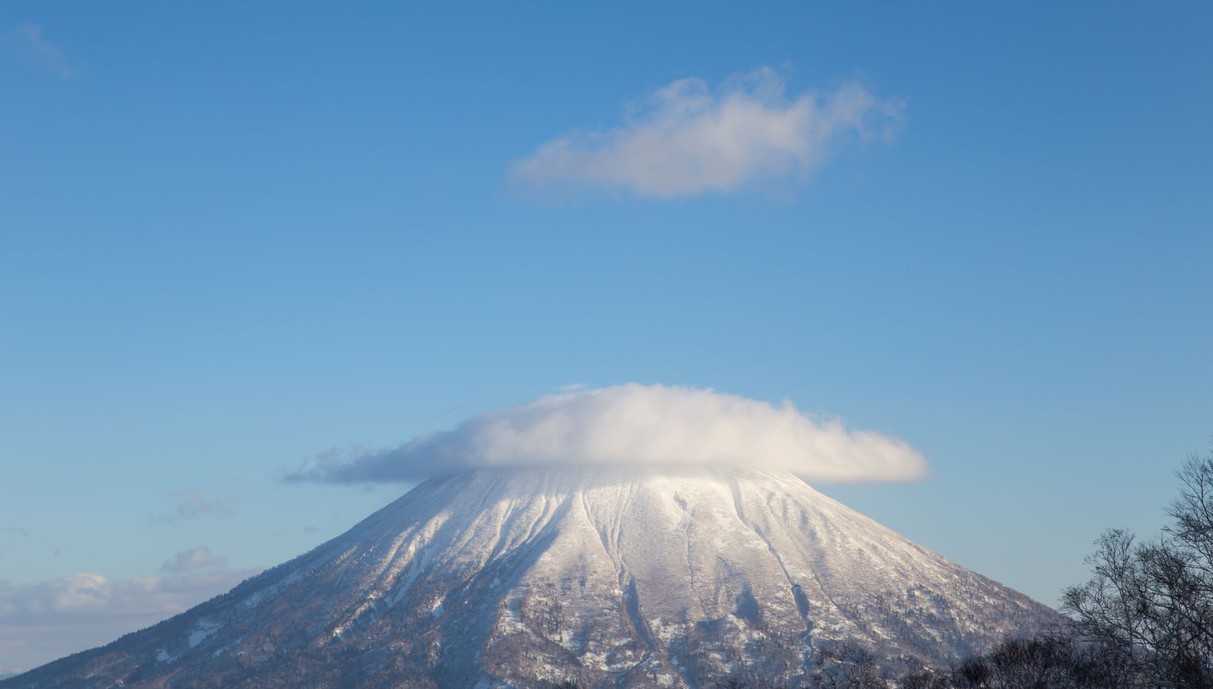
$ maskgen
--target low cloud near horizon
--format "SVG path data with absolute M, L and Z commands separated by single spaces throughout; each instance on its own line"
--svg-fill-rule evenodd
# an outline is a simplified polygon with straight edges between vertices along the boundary
M 548 395 L 524 404 L 474 417 L 452 430 L 423 436 L 395 448 L 325 452 L 284 477 L 284 481 L 346 484 L 419 481 L 440 474 L 484 468 L 641 465 L 673 468 L 735 466 L 795 473 L 806 480 L 837 483 L 918 480 L 928 472 L 924 456 L 904 441 L 872 431 L 846 429 L 838 419 L 819 420 L 798 410 L 788 400 L 779 405 L 700 388 L 631 384 Z
M 878 98 L 858 82 L 846 82 L 832 91 L 803 93 L 793 98 L 787 95 L 785 82 L 775 70 L 765 66 L 750 73 L 732 77 L 714 91 L 700 78 L 681 79 L 656 90 L 640 106 L 632 108 L 623 125 L 608 130 L 580 131 L 556 137 L 510 165 L 509 176 L 512 182 L 535 189 L 621 191 L 644 197 L 671 198 L 729 192 L 756 187 L 806 182 L 810 172 L 822 165 L 833 152 L 849 140 L 879 138 L 890 140 L 902 118 L 902 102 Z
M 31 668 L 71 653 L 107 643 L 125 634 L 159 622 L 229 590 L 258 571 L 229 569 L 224 558 L 216 556 L 204 546 L 178 554 L 166 562 L 161 575 L 113 579 L 97 573 L 81 572 L 67 577 L 37 582 L 21 583 L 0 579 L 0 665 L 8 672 Z

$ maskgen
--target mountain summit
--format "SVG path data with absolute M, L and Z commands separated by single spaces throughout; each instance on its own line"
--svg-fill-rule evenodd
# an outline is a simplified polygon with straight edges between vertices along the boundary
M 846 640 L 866 647 L 878 656 L 941 663 L 988 645 L 1004 635 L 1031 631 L 1055 617 L 1047 607 L 943 558 L 818 492 L 794 475 L 732 468 L 671 473 L 649 468 L 608 469 L 552 468 L 483 470 L 430 479 L 337 538 L 163 623 L 2 682 L 4 689 L 187 687 L 539 687 L 567 680 L 594 687 L 708 687 L 721 678 L 744 673 L 786 680 L 799 674 L 822 646 Z

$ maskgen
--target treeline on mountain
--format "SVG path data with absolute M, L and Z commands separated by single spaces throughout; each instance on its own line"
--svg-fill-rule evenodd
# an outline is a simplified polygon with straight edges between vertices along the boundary
M 899 675 L 880 668 L 889 666 L 862 648 L 845 642 L 823 647 L 801 677 L 777 683 L 744 670 L 715 684 L 720 689 L 1213 689 L 1213 454 L 1192 458 L 1176 473 L 1182 487 L 1168 510 L 1172 521 L 1156 539 L 1141 540 L 1125 530 L 1109 530 L 1098 539 L 1096 551 L 1086 559 L 1092 570 L 1090 581 L 1064 591 L 1062 609 L 1071 621 L 1030 638 L 1007 638 L 985 654 L 973 655 L 944 668 L 930 668 L 906 662 L 908 669 Z M 556 689 L 578 689 L 576 683 L 563 683 Z

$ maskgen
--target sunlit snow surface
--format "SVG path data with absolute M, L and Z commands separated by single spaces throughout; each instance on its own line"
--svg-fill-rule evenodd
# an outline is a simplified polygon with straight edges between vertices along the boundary
M 1052 618 L 1049 609 L 948 561 L 814 490 L 793 475 L 731 469 L 681 474 L 634 468 L 622 471 L 580 469 L 480 471 L 430 480 L 333 541 L 247 582 L 225 596 L 113 645 L 13 679 L 5 687 L 149 686 L 171 674 L 171 686 L 257 686 L 256 678 L 294 671 L 295 678 L 338 671 L 334 686 L 390 686 L 393 677 L 408 678 L 408 686 L 506 687 L 569 679 L 593 686 L 710 686 L 713 679 L 739 674 L 791 677 L 801 670 L 819 644 L 855 640 L 887 658 L 902 656 L 938 663 L 992 642 L 1005 633 L 1027 631 Z

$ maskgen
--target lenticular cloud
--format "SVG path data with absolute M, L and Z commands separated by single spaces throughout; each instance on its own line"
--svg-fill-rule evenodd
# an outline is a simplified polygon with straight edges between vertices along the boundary
M 735 466 L 792 472 L 808 480 L 831 482 L 907 481 L 923 477 L 927 465 L 920 453 L 902 440 L 871 431 L 848 431 L 838 420 L 817 420 L 797 410 L 789 401 L 779 405 L 698 388 L 629 384 L 546 396 L 525 404 L 471 418 L 453 430 L 420 437 L 398 447 L 365 452 L 325 452 L 285 480 L 343 483 L 413 481 L 455 471 L 485 468 L 594 465 L 611 466 L 645 465 L 674 468 Z

